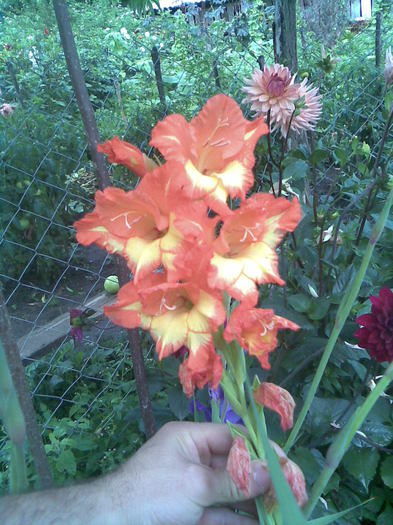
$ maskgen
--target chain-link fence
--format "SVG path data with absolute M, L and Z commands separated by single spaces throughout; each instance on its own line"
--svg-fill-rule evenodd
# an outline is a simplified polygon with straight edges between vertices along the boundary
M 1 102 L 12 105 L 12 113 L 1 119 L 0 277 L 15 337 L 26 369 L 46 449 L 61 478 L 73 477 L 77 471 L 76 465 L 83 465 L 85 474 L 78 469 L 78 476 L 90 475 L 107 469 L 125 453 L 140 446 L 139 419 L 131 361 L 126 336 L 103 317 L 102 306 L 114 300 L 104 289 L 105 278 L 117 272 L 113 258 L 97 248 L 84 248 L 76 243 L 72 223 L 93 207 L 93 198 L 97 185 L 75 96 L 70 83 L 54 20 L 50 14 L 49 21 L 42 19 L 41 35 L 33 34 L 30 46 L 3 41 L 6 67 L 0 77 Z M 72 9 L 75 35 L 84 74 L 102 140 L 118 135 L 150 154 L 149 135 L 155 123 L 169 113 L 178 112 L 189 118 L 199 110 L 208 98 L 221 91 L 241 101 L 244 80 L 260 62 L 273 62 L 272 33 L 273 11 L 259 6 L 240 12 L 227 21 L 221 6 L 213 6 L 200 17 L 200 5 L 135 20 L 129 10 L 118 8 L 117 18 L 106 26 L 104 13 L 88 12 L 87 7 L 74 3 Z M 375 27 L 372 22 L 339 41 L 332 57 L 333 71 L 327 74 L 315 65 L 323 58 L 314 36 L 304 30 L 299 53 L 300 75 L 306 76 L 311 63 L 315 74 L 311 80 L 320 87 L 326 111 L 313 140 L 325 139 L 325 147 L 355 135 L 364 142 L 374 131 L 368 126 L 383 103 L 381 92 L 383 81 L 373 68 Z M 162 380 L 175 383 L 176 372 L 164 371 L 161 378 L 153 364 L 153 346 L 147 336 L 142 336 L 153 404 L 163 420 L 173 417 L 160 398 Z M 335 159 L 315 168 L 319 186 L 332 186 L 343 173 L 337 165 L 337 149 L 335 145 Z M 71 310 L 87 311 L 82 343 L 71 337 L 70 314 Z M 123 167 L 111 167 L 112 184 L 131 190 L 137 182 Z M 7 441 L 2 433 L 0 459 L 5 483 L 8 458 Z M 264 164 L 257 164 L 258 189 L 269 190 Z M 375 155 L 380 141 L 375 139 L 370 154 Z M 108 464 L 107 449 L 117 450 Z

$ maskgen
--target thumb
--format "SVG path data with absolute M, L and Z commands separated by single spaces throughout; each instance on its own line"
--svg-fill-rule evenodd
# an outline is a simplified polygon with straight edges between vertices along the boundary
M 252 499 L 266 492 L 270 487 L 271 481 L 269 473 L 265 462 L 260 460 L 251 462 L 250 467 L 250 473 L 248 491 L 239 489 L 232 480 L 227 470 L 210 470 L 208 487 L 209 487 L 208 495 L 209 505 L 224 503 L 230 503 Z

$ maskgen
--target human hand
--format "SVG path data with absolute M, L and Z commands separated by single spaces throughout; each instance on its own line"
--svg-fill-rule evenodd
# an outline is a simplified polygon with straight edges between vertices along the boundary
M 222 424 L 204 423 L 173 422 L 166 425 L 114 474 L 113 483 L 121 488 L 122 497 L 118 500 L 121 519 L 120 523 L 130 525 L 250 525 L 259 523 L 255 519 L 237 514 L 234 509 L 246 511 L 256 516 L 254 498 L 270 488 L 270 478 L 265 465 L 262 461 L 251 462 L 250 491 L 248 497 L 237 489 L 226 470 L 228 455 L 233 440 L 228 427 Z M 277 451 L 284 456 L 283 451 Z
M 175 422 L 166 425 L 133 456 L 114 472 L 91 481 L 66 487 L 0 498 L 0 514 L 5 525 L 103 525 L 257 525 L 258 520 L 235 513 L 235 509 L 246 511 L 256 516 L 254 498 L 270 488 L 270 480 L 265 464 L 261 461 L 251 462 L 249 494 L 245 495 L 235 486 L 226 470 L 228 455 L 233 441 L 228 427 L 224 424 Z M 286 456 L 276 445 L 278 456 Z

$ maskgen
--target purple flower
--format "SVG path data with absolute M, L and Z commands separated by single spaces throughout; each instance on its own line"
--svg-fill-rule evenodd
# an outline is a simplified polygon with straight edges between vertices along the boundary
M 229 422 L 233 424 L 244 424 L 242 418 L 235 413 L 232 409 L 230 405 L 225 398 L 223 388 L 219 385 L 216 390 L 209 388 L 209 397 L 215 401 L 219 403 L 219 414 L 221 421 L 225 423 Z M 196 400 L 195 405 L 197 412 L 203 413 L 207 422 L 212 422 L 212 411 L 210 406 L 208 407 Z M 191 399 L 190 406 L 190 410 L 193 415 L 194 413 L 194 403 Z
M 81 343 L 83 339 L 83 331 L 82 327 L 84 326 L 83 313 L 80 309 L 70 309 L 70 327 L 71 325 L 70 335 L 75 343 L 77 339 Z
M 379 362 L 389 361 L 390 363 L 393 359 L 393 293 L 389 288 L 383 287 L 380 291 L 378 296 L 371 296 L 370 299 L 372 306 L 371 313 L 359 316 L 355 321 L 362 327 L 353 334 L 358 338 L 358 346 L 368 350 L 371 356 Z

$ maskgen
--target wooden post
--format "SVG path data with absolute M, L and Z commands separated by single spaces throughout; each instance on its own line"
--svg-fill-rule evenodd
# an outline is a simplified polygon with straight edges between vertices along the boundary
M 16 93 L 16 96 L 22 108 L 25 108 L 24 104 L 15 72 L 13 64 L 9 59 L 6 63 L 8 71 Z
M 155 74 L 156 83 L 160 101 L 162 105 L 166 106 L 166 102 L 163 82 L 162 77 L 160 58 L 158 50 L 156 46 L 153 46 L 151 50 L 151 55 L 153 63 Z
M 379 11 L 376 14 L 376 22 L 375 45 L 375 64 L 377 69 L 379 69 L 381 62 L 382 39 L 382 13 L 383 12 Z
M 291 73 L 295 73 L 298 69 L 297 48 L 296 15 L 296 0 L 276 0 L 275 3 L 274 38 L 274 47 L 275 61 L 288 67 L 291 71 Z
M 10 321 L 4 299 L 0 289 L 0 338 L 2 342 L 12 381 L 23 415 L 25 423 L 26 435 L 38 477 L 40 488 L 50 488 L 53 483 L 51 472 L 38 425 L 29 387 L 26 380 L 25 371 L 20 356 L 18 347 L 13 335 Z
M 257 60 L 260 70 L 264 70 L 265 63 L 266 63 L 263 55 L 259 55 L 261 56 L 258 56 Z
M 96 165 L 96 174 L 99 187 L 103 189 L 111 184 L 103 155 L 98 153 L 96 147 L 100 141 L 94 113 L 84 79 L 72 31 L 66 0 L 53 0 L 53 3 L 68 69 L 79 107 L 88 141 L 89 149 L 92 158 Z M 128 337 L 141 413 L 145 429 L 145 433 L 148 438 L 154 434 L 154 419 L 148 389 L 143 353 L 138 330 L 127 330 Z M 126 263 L 123 259 L 117 258 L 117 271 L 120 285 L 124 285 L 131 279 Z
M 216 87 L 221 90 L 221 86 L 218 69 L 217 64 L 217 60 L 216 57 L 213 61 L 213 73 Z

